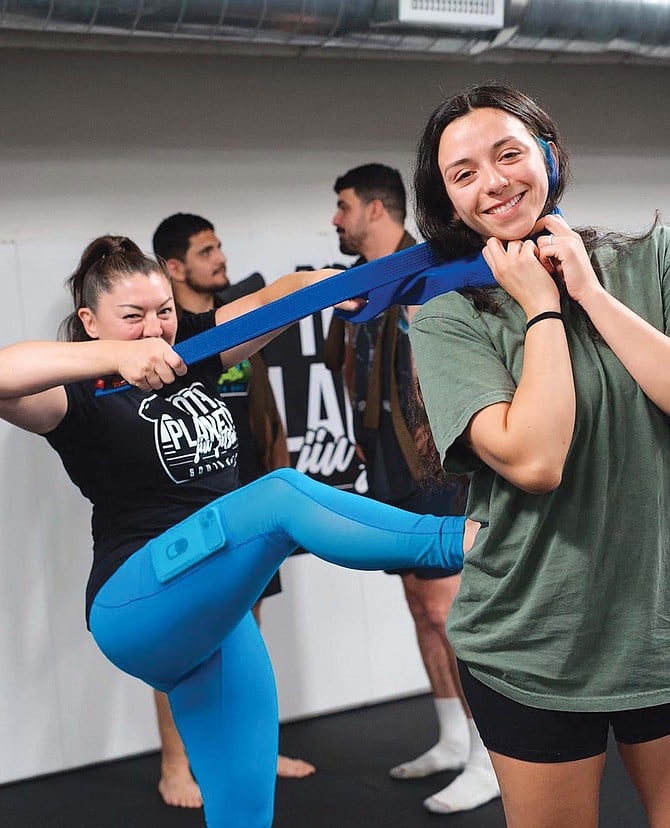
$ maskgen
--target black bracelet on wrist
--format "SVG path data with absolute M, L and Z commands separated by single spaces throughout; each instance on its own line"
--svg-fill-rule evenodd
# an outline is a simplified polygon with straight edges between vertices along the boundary
M 563 320 L 562 313 L 557 311 L 547 311 L 540 313 L 528 320 L 526 327 L 526 333 L 532 325 L 545 319 L 556 319 Z

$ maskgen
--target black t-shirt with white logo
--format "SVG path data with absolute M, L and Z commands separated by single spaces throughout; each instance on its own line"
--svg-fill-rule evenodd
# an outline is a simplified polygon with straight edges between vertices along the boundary
M 69 476 L 93 505 L 92 524 L 94 558 L 86 596 L 87 615 L 97 590 L 126 559 L 149 540 L 210 502 L 238 487 L 237 461 L 238 438 L 230 411 L 218 395 L 217 382 L 221 372 L 221 360 L 216 356 L 190 366 L 186 375 L 158 392 L 146 393 L 135 388 L 95 397 L 96 380 L 67 384 L 68 412 L 58 427 L 45 436 L 50 444 L 59 454 Z M 214 311 L 180 321 L 180 338 L 185 338 L 214 326 Z

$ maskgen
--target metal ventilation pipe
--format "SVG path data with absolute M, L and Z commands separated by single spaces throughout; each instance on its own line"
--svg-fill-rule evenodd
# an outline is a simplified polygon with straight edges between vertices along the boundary
M 541 59 L 550 59 L 559 54 L 565 59 L 583 60 L 589 55 L 611 62 L 636 60 L 670 62 L 670 0 L 439 0 L 305 0 L 0 0 L 0 30 L 95 37 L 114 36 L 246 45 L 250 48 L 274 47 L 339 54 L 345 50 L 374 51 L 385 57 L 401 52 L 414 55 L 485 55 L 514 61 L 522 51 Z M 481 23 L 495 18 L 498 23 Z

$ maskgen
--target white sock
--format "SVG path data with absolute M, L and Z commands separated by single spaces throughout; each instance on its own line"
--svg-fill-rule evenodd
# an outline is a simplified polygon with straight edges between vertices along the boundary
M 419 778 L 446 770 L 458 770 L 465 766 L 470 750 L 470 733 L 466 716 L 460 698 L 433 698 L 439 725 L 439 740 L 433 747 L 415 759 L 390 769 L 390 776 L 397 779 Z
M 468 719 L 471 741 L 470 756 L 463 772 L 449 785 L 424 801 L 424 806 L 430 811 L 436 813 L 450 813 L 474 809 L 500 796 L 500 789 L 488 754 L 475 725 L 473 719 Z

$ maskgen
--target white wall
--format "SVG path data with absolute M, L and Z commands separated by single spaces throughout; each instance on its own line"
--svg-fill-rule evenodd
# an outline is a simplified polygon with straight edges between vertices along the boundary
M 61 285 L 86 241 L 103 232 L 128 234 L 147 248 L 158 220 L 177 210 L 198 212 L 214 220 L 229 255 L 232 277 L 259 269 L 269 280 L 303 260 L 316 265 L 339 258 L 330 222 L 334 207 L 333 180 L 353 165 L 375 160 L 398 166 L 409 177 L 417 134 L 429 111 L 448 93 L 465 84 L 494 77 L 524 85 L 555 114 L 573 151 L 574 184 L 562 205 L 569 221 L 637 229 L 647 226 L 656 207 L 670 220 L 669 67 L 636 66 L 486 65 L 413 61 L 271 58 L 0 50 L 0 269 L 4 294 L 2 344 L 27 336 L 49 338 L 68 305 Z M 54 453 L 39 439 L 0 424 L 0 703 L 0 782 L 154 748 L 158 743 L 148 689 L 106 664 L 89 639 L 83 625 L 83 589 L 89 565 L 88 509 L 66 478 Z M 302 555 L 283 566 L 284 594 L 264 603 L 264 630 L 277 671 L 283 717 L 292 718 L 424 690 L 427 686 L 398 580 L 377 573 L 351 574 Z

